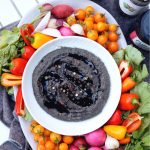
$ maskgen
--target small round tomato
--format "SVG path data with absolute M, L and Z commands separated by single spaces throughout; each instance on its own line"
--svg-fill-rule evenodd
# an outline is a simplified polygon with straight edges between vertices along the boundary
M 61 135 L 53 132 L 50 134 L 50 140 L 56 144 L 60 143 L 61 139 L 62 139 Z
M 49 130 L 45 129 L 44 132 L 45 137 L 46 136 L 50 136 L 50 132 L 51 133 Z
M 23 58 L 27 60 L 29 60 L 31 56 L 32 56 L 35 51 L 35 49 L 30 46 L 25 46 L 25 47 L 21 49 L 22 57 Z
M 98 13 L 97 12 L 94 16 L 94 19 L 96 23 L 101 22 L 106 22 L 106 18 L 104 14 Z
M 45 150 L 45 146 L 43 145 L 38 144 L 37 146 L 37 150 Z
M 118 27 L 116 24 L 109 24 L 109 31 L 114 32 L 116 32 Z
M 10 71 L 12 74 L 20 76 L 23 75 L 24 70 L 27 63 L 27 61 L 25 59 L 21 58 L 16 58 L 12 60 L 10 66 Z
M 131 140 L 131 138 L 129 137 L 125 137 L 125 138 L 119 141 L 119 143 L 123 145 L 124 144 L 128 144 Z
M 63 142 L 67 144 L 71 144 L 74 140 L 73 136 L 65 136 L 64 134 L 63 138 Z
M 53 142 L 49 140 L 49 142 L 48 140 L 45 144 L 45 150 L 55 150 L 55 146 L 56 146 Z
M 107 123 L 109 125 L 120 125 L 122 122 L 122 112 L 121 111 L 117 109 Z
M 40 135 L 38 134 L 34 134 L 34 141 L 38 142 Z
M 94 24 L 93 27 L 93 29 L 97 31 L 97 24 Z
M 59 145 L 59 150 L 68 150 L 69 149 L 67 144 L 66 143 L 62 143 L 60 144 Z
M 31 126 L 29 127 L 31 132 L 33 133 L 33 129 L 39 124 L 35 121 L 31 121 L 33 122 L 29 125 Z
M 87 20 L 88 20 L 93 22 L 94 24 L 94 16 L 92 15 L 89 16 L 84 19 Z
M 44 145 L 45 143 L 45 137 L 44 136 L 40 136 L 38 140 L 38 142 L 40 145 Z
M 129 114 L 127 118 L 123 121 L 122 125 L 126 127 L 127 128 L 127 132 L 130 133 L 134 132 L 135 131 L 140 127 L 142 122 L 141 117 L 138 113 L 134 112 L 130 114 Z
M 106 31 L 106 23 L 100 22 L 98 23 L 97 24 L 97 30 L 100 32 Z
M 108 51 L 111 53 L 117 52 L 119 48 L 119 46 L 117 42 L 109 42 L 107 46 Z
M 107 38 L 105 35 L 100 35 L 97 40 L 97 42 L 103 46 L 105 45 L 108 39 Z
M 117 33 L 115 32 L 110 32 L 108 36 L 109 41 L 113 42 L 117 41 L 119 37 Z
M 87 16 L 92 15 L 93 15 L 95 10 L 94 9 L 92 6 L 87 6 L 85 9 L 86 15 L 89 15 Z
M 83 29 L 87 30 L 85 31 L 92 30 L 94 26 L 93 21 L 87 20 L 85 20 L 84 23 L 85 28 Z
M 89 30 L 87 33 L 87 38 L 91 39 L 92 40 L 96 41 L 98 37 L 98 32 L 94 30 Z
M 80 20 L 84 20 L 86 15 L 86 14 L 85 10 L 81 9 L 78 9 L 75 14 L 76 18 Z
M 33 132 L 36 134 L 42 135 L 44 132 L 44 127 L 40 126 L 42 125 L 38 125 L 34 128 Z

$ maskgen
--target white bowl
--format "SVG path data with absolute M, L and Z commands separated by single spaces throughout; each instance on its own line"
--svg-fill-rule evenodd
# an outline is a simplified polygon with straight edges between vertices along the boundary
M 119 101 L 121 92 L 121 80 L 119 71 L 117 65 L 114 60 L 113 58 L 108 51 L 99 44 L 93 41 L 86 38 L 80 37 L 64 37 L 62 38 L 58 38 L 47 43 L 37 50 L 33 56 L 32 56 L 27 65 L 24 72 L 23 77 L 22 88 L 25 104 L 27 108 L 35 120 L 41 124 L 43 126 L 49 130 L 60 134 L 67 135 L 80 135 L 88 133 L 100 127 L 105 124 L 115 111 Z M 83 121 L 77 122 L 69 122 L 60 120 L 53 117 L 43 110 L 37 102 L 35 97 L 34 94 L 32 84 L 32 75 L 35 68 L 44 56 L 53 51 L 63 46 L 66 47 L 75 47 L 79 48 L 84 49 L 94 54 L 102 60 L 106 67 L 110 77 L 111 86 L 110 89 L 110 93 L 107 102 L 104 107 L 101 113 L 100 113 L 94 117 Z

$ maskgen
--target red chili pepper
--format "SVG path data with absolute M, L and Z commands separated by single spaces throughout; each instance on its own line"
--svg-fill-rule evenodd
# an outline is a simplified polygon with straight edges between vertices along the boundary
M 129 76 L 132 72 L 133 70 L 132 65 L 130 65 L 128 61 L 124 60 L 122 60 L 119 66 L 120 76 L 121 74 L 121 79 L 123 80 Z
M 33 38 L 32 35 L 32 34 L 34 30 L 34 26 L 31 24 L 26 24 L 22 25 L 20 29 L 20 33 L 23 39 L 27 46 L 28 44 L 30 47 L 31 43 L 31 39 Z
M 23 116 L 25 113 L 25 107 L 23 98 L 22 93 L 21 87 L 19 87 L 16 98 L 15 111 L 18 116 Z

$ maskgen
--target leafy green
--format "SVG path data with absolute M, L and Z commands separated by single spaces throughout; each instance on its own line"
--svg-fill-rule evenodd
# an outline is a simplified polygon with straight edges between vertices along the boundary
M 119 64 L 121 61 L 122 60 L 124 59 L 125 50 L 122 49 L 113 54 L 113 58 L 114 58 L 117 64 Z
M 140 65 L 140 64 L 144 59 L 143 55 L 142 54 L 139 50 L 134 47 L 130 45 L 128 45 L 125 51 L 125 60 L 129 60 L 127 61 L 131 62 L 136 65 Z
M 143 137 L 142 140 L 142 145 L 145 146 L 150 146 L 150 135 L 147 135 Z
M 140 114 L 143 114 L 150 113 L 150 101 L 146 101 L 142 103 L 138 110 L 139 115 Z
M 143 147 L 142 147 L 140 142 L 139 142 L 135 145 L 134 150 L 144 150 Z
M 32 116 L 31 115 L 27 109 L 26 107 L 25 109 L 25 116 L 23 117 L 26 121 L 30 121 L 33 120 Z

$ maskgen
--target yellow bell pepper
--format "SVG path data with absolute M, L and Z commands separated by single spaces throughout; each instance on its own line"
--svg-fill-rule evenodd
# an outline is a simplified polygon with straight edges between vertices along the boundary
M 104 131 L 109 135 L 114 138 L 118 140 L 121 140 L 125 137 L 127 129 L 125 128 L 127 127 L 115 125 L 107 125 L 105 126 L 104 127 Z
M 43 45 L 44 44 L 48 42 L 49 41 L 54 39 L 54 37 L 50 36 L 49 36 L 38 32 L 34 34 L 33 37 L 34 39 L 32 44 L 30 45 L 34 48 L 37 49 Z

